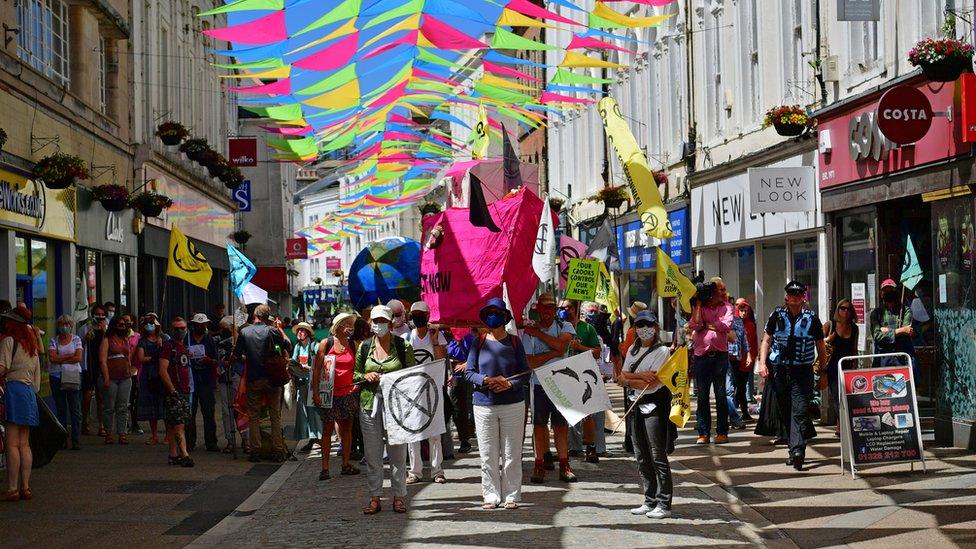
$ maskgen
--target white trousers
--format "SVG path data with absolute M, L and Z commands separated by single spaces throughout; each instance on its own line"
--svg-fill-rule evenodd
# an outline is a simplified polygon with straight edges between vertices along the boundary
M 498 504 L 521 501 L 523 424 L 525 405 L 522 401 L 514 404 L 486 406 L 472 406 L 481 462 L 483 499 L 485 503 Z
M 430 464 L 431 468 L 431 478 L 443 473 L 443 467 L 444 455 L 441 442 L 441 434 L 428 439 Z M 422 441 L 408 444 L 408 452 L 410 463 L 410 468 L 409 472 L 415 476 L 423 479 L 423 463 L 421 449 Z

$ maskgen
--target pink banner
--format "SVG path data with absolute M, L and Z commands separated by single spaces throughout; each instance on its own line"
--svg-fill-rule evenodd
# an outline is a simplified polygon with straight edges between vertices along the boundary
M 561 235 L 559 255 L 560 255 L 560 289 L 565 290 L 567 283 L 567 276 L 570 259 L 579 259 L 586 258 L 586 252 L 587 246 L 581 242 L 565 235 Z
M 506 282 L 517 322 L 522 321 L 522 313 L 537 287 L 539 281 L 532 268 L 531 258 L 543 205 L 541 199 L 530 191 L 523 189 L 514 195 L 490 204 L 489 210 L 496 224 L 504 228 L 502 232 L 494 233 L 485 228 L 472 226 L 469 220 L 469 210 L 465 208 L 452 208 L 438 215 L 426 217 L 423 221 L 425 245 L 434 227 L 439 227 L 443 234 L 435 248 L 424 249 L 421 264 L 421 286 L 422 298 L 430 307 L 432 321 L 449 324 L 480 324 L 479 311 L 488 298 L 502 297 L 502 281 Z

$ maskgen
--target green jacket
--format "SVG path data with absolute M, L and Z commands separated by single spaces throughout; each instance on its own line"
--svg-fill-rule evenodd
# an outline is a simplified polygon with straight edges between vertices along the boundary
M 376 392 L 379 388 L 379 383 L 369 383 L 364 381 L 367 373 L 376 372 L 383 374 L 391 373 L 406 368 L 413 367 L 416 363 L 411 345 L 401 337 L 393 335 L 391 341 L 394 352 L 385 360 L 381 362 L 376 361 L 372 355 L 372 350 L 374 338 L 370 337 L 359 345 L 353 377 L 355 383 L 360 383 L 360 398 L 361 410 L 372 411 Z

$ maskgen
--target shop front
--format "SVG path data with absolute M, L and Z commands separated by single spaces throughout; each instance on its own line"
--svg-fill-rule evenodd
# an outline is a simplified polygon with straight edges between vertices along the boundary
M 735 173 L 693 187 L 691 193 L 692 246 L 695 258 L 695 271 L 707 278 L 718 276 L 724 279 L 730 296 L 736 298 L 745 297 L 753 306 L 760 323 L 784 302 L 784 287 L 789 280 L 800 280 L 809 288 L 808 300 L 810 307 L 823 317 L 828 309 L 826 290 L 825 247 L 824 225 L 814 175 L 807 176 L 812 208 L 808 211 L 796 211 L 757 213 L 760 208 L 753 205 L 748 168 L 742 165 Z M 816 166 L 815 151 L 808 151 L 768 164 L 750 166 L 756 168 L 808 168 Z
M 962 140 L 962 121 L 973 106 L 960 104 L 955 83 L 932 83 L 917 77 L 898 81 L 890 87 L 819 113 L 821 187 L 824 208 L 831 227 L 832 264 L 836 266 L 832 287 L 835 297 L 863 296 L 862 331 L 870 334 L 869 311 L 878 306 L 880 282 L 887 278 L 899 281 L 910 238 L 924 276 L 913 291 L 905 291 L 904 306 L 913 309 L 914 343 L 919 368 L 918 395 L 923 416 L 934 416 L 936 439 L 942 444 L 976 448 L 976 391 L 976 352 L 972 342 L 976 339 L 976 275 L 973 268 L 974 210 L 971 145 Z M 896 124 L 889 106 L 893 97 L 900 100 L 899 110 L 904 113 L 922 113 L 922 124 Z M 872 339 L 866 336 L 859 347 L 865 352 L 872 352 Z M 923 429 L 932 427 L 924 420 Z
M 108 212 L 96 201 L 92 201 L 90 193 L 82 192 L 79 197 L 78 223 L 77 272 L 75 287 L 75 316 L 78 321 L 86 319 L 88 306 L 95 303 L 114 302 L 119 310 L 140 313 L 135 306 L 138 301 L 137 263 L 138 241 L 133 231 L 134 211 L 129 209 L 118 212 Z

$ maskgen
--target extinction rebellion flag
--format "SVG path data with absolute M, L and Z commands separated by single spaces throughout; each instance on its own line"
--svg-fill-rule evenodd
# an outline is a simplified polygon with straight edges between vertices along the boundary
M 212 270 L 206 258 L 184 234 L 179 230 L 177 226 L 173 225 L 171 231 L 166 275 L 181 279 L 189 283 L 204 289 L 208 288 L 212 275 Z

